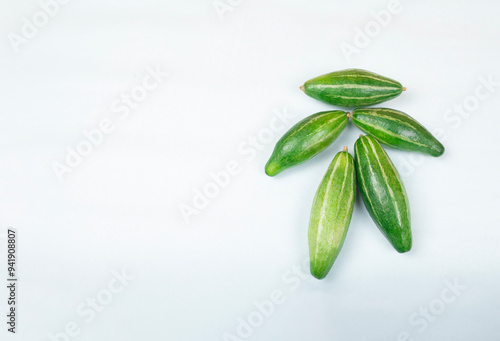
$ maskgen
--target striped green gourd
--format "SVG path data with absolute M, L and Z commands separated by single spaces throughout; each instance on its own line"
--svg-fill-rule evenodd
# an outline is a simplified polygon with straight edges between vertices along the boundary
M 304 119 L 295 125 L 278 141 L 270 158 L 266 165 L 265 170 L 266 174 L 270 176 L 274 176 L 286 169 L 304 162 L 313 157 L 328 147 L 337 138 L 347 125 L 348 121 L 347 113 L 343 111 L 337 110 L 316 113 Z
M 345 147 L 343 151 L 339 152 L 332 161 L 316 193 L 313 204 L 310 220 L 308 235 L 310 259 L 310 270 L 312 275 L 318 279 L 322 279 L 327 275 L 334 263 L 343 245 L 352 215 L 356 193 L 356 186 L 354 160 Z
M 343 107 L 357 107 L 368 106 L 384 102 L 399 96 L 405 89 L 399 82 L 377 74 L 361 69 L 347 69 L 340 71 L 334 72 L 319 76 L 307 81 L 304 85 L 300 87 L 308 96 L 327 103 Z
M 359 189 L 366 208 L 374 221 L 381 231 L 398 252 L 402 253 L 410 250 L 412 246 L 412 236 L 411 232 L 409 204 L 405 188 L 399 175 L 388 155 L 376 139 L 372 136 L 362 136 L 355 142 L 355 162 Z
M 433 156 L 439 156 L 443 154 L 445 149 L 443 145 L 424 127 L 418 122 L 407 114 L 397 110 L 385 108 L 364 108 L 360 109 L 355 109 L 352 114 L 352 120 L 355 125 L 363 131 L 376 137 L 381 143 L 399 149 L 421 152 Z

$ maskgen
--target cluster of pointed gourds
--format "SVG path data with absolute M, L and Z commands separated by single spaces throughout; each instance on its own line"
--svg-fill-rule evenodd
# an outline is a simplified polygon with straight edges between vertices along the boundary
M 338 137 L 348 124 L 349 119 L 367 135 L 361 135 L 355 143 L 353 159 L 346 147 L 335 156 L 321 182 L 314 198 L 310 219 L 308 236 L 311 274 L 318 279 L 323 279 L 331 269 L 343 245 L 352 216 L 357 187 L 365 206 L 374 222 L 397 251 L 401 253 L 408 252 L 412 246 L 412 238 L 408 197 L 400 175 L 381 144 L 398 149 L 419 152 L 437 157 L 444 153 L 444 147 L 432 134 L 413 118 L 403 112 L 387 108 L 363 108 L 395 98 L 406 90 L 399 82 L 365 70 L 357 69 L 348 69 L 323 75 L 310 80 L 300 87 L 308 96 L 327 103 L 346 108 L 355 108 L 352 113 L 339 110 L 319 112 L 304 119 L 291 128 L 277 143 L 265 169 L 267 175 L 274 176 L 286 169 L 304 162 L 326 149 Z

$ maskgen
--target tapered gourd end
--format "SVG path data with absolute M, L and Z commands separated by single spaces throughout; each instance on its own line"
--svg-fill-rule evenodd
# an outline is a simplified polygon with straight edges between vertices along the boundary
M 323 271 L 319 269 L 315 269 L 311 264 L 311 269 L 310 271 L 312 276 L 319 280 L 321 280 L 325 278 L 328 273 L 328 271 Z
M 438 145 L 434 147 L 430 153 L 431 156 L 438 157 L 444 154 L 445 150 L 445 148 L 440 142 Z
M 404 253 L 409 252 L 412 248 L 412 238 L 410 230 L 409 232 L 405 233 L 401 236 L 395 239 L 389 239 L 389 240 L 395 249 L 398 253 Z M 408 229 L 409 230 L 409 226 Z
M 394 246 L 397 252 L 400 253 L 405 253 L 410 251 L 412 247 L 412 244 L 410 240 L 409 244 L 405 245 Z
M 265 172 L 268 176 L 272 177 L 276 175 L 282 171 L 281 167 L 275 162 L 269 160 L 265 167 Z
M 301 89 L 299 90 L 305 91 L 305 86 L 303 85 L 299 87 Z

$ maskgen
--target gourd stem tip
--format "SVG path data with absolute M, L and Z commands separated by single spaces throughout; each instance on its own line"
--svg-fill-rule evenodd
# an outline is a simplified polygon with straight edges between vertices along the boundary
M 344 152 L 348 152 L 348 148 L 346 145 L 343 149 Z
M 299 87 L 300 89 L 300 90 L 304 91 L 305 90 L 304 85 L 303 85 Z
M 403 87 L 403 91 L 406 91 L 407 89 L 407 87 Z

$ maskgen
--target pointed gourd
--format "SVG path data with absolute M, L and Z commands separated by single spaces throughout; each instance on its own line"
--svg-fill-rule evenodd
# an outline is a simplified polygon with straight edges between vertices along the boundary
M 402 181 L 397 171 L 389 157 L 377 140 L 372 136 L 362 136 L 355 142 L 355 161 L 357 176 L 359 190 L 364 203 L 370 215 L 381 231 L 397 251 L 401 253 L 409 251 L 412 246 L 412 239 L 409 204 L 407 194 Z
M 445 149 L 443 145 L 424 127 L 418 122 L 410 116 L 400 111 L 386 108 L 363 108 L 359 109 L 355 109 L 352 114 L 352 121 L 357 127 L 366 133 L 370 134 L 382 143 L 391 147 L 403 150 L 415 151 L 437 157 L 443 154 Z
M 307 81 L 300 87 L 308 96 L 327 103 L 343 107 L 361 107 L 368 106 L 384 102 L 399 96 L 405 89 L 399 82 L 372 72 L 360 69 L 347 69 L 322 75 Z
M 344 243 L 352 215 L 356 193 L 356 181 L 354 161 L 351 155 L 347 151 L 346 147 L 343 151 L 338 153 L 331 163 L 316 193 L 312 208 L 308 233 L 310 260 L 310 270 L 312 275 L 318 279 L 323 279 L 328 273 L 332 267 Z
M 278 141 L 270 158 L 266 165 L 265 170 L 266 174 L 270 176 L 274 176 L 286 169 L 304 162 L 313 157 L 328 147 L 340 134 L 345 128 L 348 122 L 347 112 L 337 110 L 316 113 L 304 119 L 295 125 Z

